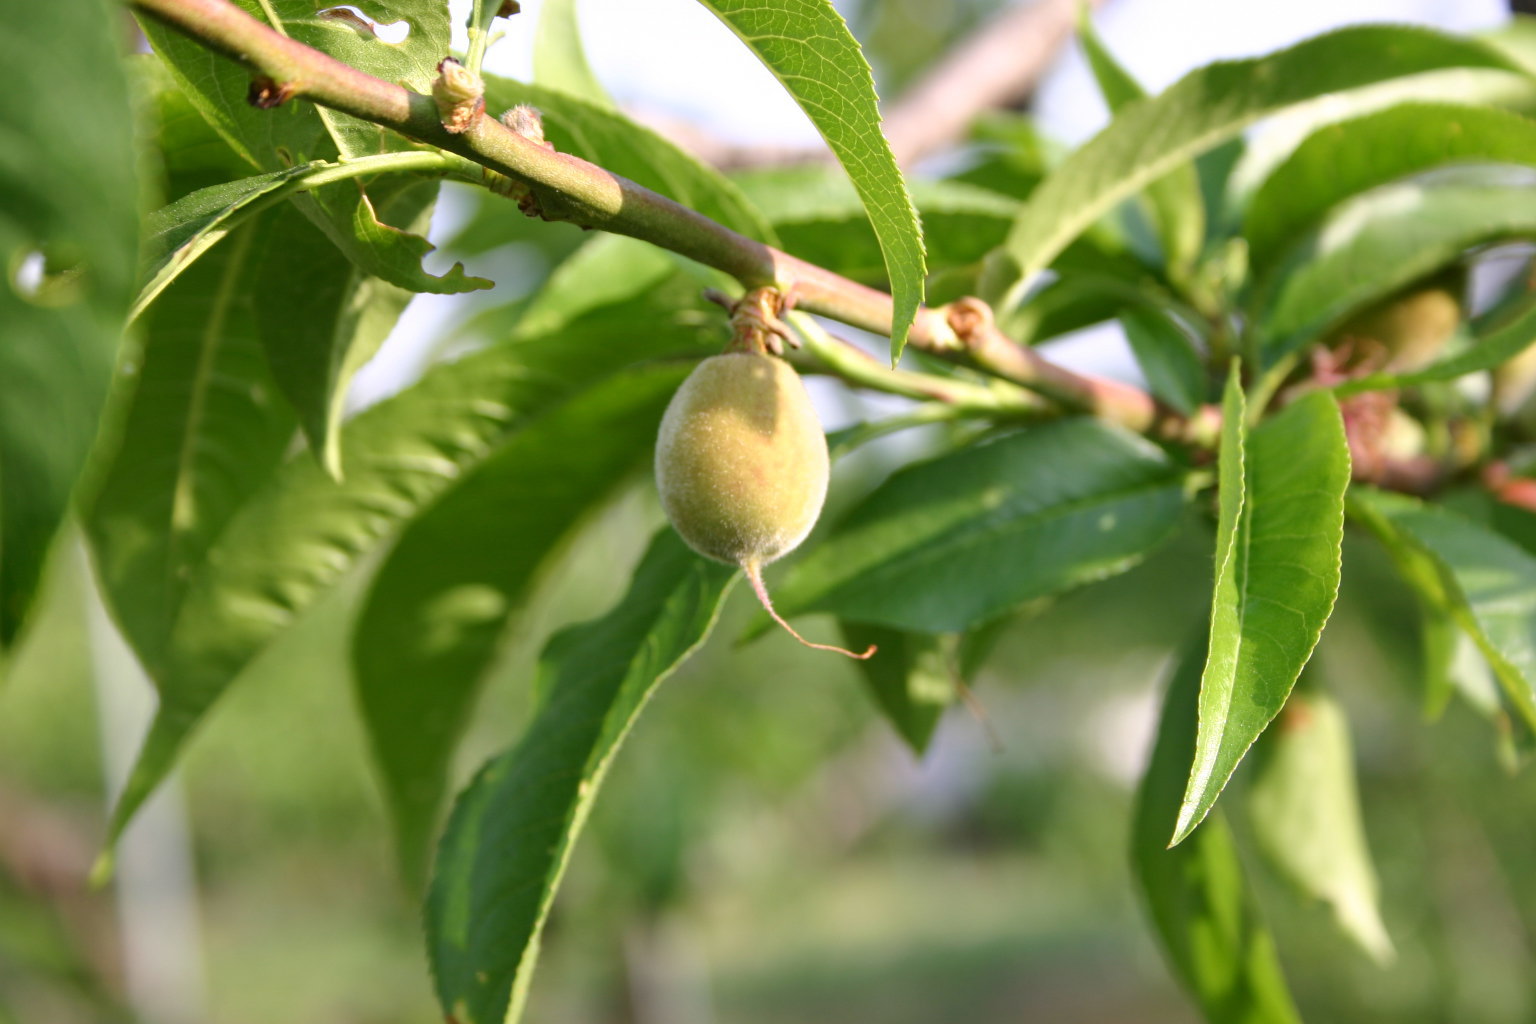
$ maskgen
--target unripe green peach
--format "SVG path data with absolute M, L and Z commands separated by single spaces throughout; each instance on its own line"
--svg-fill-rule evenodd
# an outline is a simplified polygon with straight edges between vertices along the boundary
M 664 510 L 684 541 L 706 557 L 740 566 L 765 565 L 797 547 L 814 526 L 828 490 L 829 462 L 826 441 L 808 394 L 792 367 L 777 357 L 747 352 L 733 352 L 703 360 L 676 392 L 662 420 L 655 461 L 656 479 Z
M 761 578 L 761 568 L 797 547 L 811 531 L 823 506 L 829 479 L 829 458 L 825 437 L 807 391 L 794 370 L 778 357 L 752 352 L 733 352 L 703 360 L 676 392 L 662 420 L 655 456 L 655 476 L 662 504 L 671 523 L 690 546 L 704 556 L 742 567 L 767 611 L 796 638 L 806 642 L 774 612 Z
M 1400 373 L 1416 371 L 1432 363 L 1453 335 L 1463 318 L 1461 274 L 1458 270 L 1438 275 L 1354 316 L 1335 332 L 1337 339 L 1367 339 L 1384 346 L 1389 356 L 1385 369 Z

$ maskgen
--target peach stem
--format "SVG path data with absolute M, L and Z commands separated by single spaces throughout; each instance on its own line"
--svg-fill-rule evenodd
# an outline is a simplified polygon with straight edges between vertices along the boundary
M 835 646 L 811 642 L 803 637 L 778 614 L 773 605 L 762 579 L 759 565 L 754 561 L 744 562 L 742 568 L 750 582 L 757 597 L 766 611 L 779 625 L 804 646 L 815 649 L 835 652 L 859 660 L 866 660 L 877 651 L 876 645 L 871 645 L 862 653 L 856 653 L 850 650 Z

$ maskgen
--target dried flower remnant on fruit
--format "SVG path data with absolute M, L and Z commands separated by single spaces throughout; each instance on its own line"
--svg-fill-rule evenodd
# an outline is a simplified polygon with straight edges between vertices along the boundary
M 806 641 L 776 613 L 762 580 L 761 568 L 797 547 L 813 528 L 825 499 L 830 469 L 825 437 L 806 390 L 792 367 L 777 357 L 751 347 L 703 360 L 679 388 L 663 417 L 656 452 L 655 473 L 662 504 L 672 524 L 691 547 L 706 557 L 742 568 L 768 614 L 804 645 L 867 658 L 874 648 L 861 654 Z
M 460 134 L 469 129 L 484 112 L 484 85 L 479 75 L 451 56 L 441 61 L 438 66 L 438 77 L 433 81 L 432 92 L 444 128 L 451 133 Z

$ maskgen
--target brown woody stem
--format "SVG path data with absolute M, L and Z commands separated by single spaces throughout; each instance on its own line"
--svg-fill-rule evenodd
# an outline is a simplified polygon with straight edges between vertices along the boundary
M 433 98 L 376 78 L 279 33 L 225 0 L 128 0 L 131 7 L 247 67 L 254 75 L 269 106 L 297 97 L 338 110 L 463 157 L 528 187 L 542 216 L 641 239 L 728 274 L 748 289 L 770 286 L 795 296 L 797 308 L 880 334 L 891 334 L 893 315 L 892 297 L 737 233 L 691 209 L 585 160 L 547 148 L 483 113 L 448 131 Z M 1144 391 L 1111 381 L 1079 375 L 1054 365 L 990 326 L 961 335 L 956 329 L 953 309 L 920 308 L 908 338 L 915 347 L 981 368 L 1051 397 L 1069 410 L 1092 414 L 1143 433 L 1202 444 L 1215 439 L 1213 409 L 1189 420 L 1159 406 Z M 969 299 L 961 319 L 980 305 Z

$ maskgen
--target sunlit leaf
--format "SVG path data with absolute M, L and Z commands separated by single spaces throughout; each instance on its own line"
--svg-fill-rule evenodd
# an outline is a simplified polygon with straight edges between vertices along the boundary
M 1030 283 L 1066 245 L 1113 206 L 1186 161 L 1222 143 L 1262 117 L 1312 98 L 1407 75 L 1455 66 L 1520 71 L 1520 64 L 1486 44 L 1412 27 L 1371 25 L 1340 29 L 1264 57 L 1216 63 L 1195 70 L 1157 96 L 1128 105 L 1108 127 L 1065 160 L 1028 199 L 1004 246 L 990 258 L 984 296 L 1001 310 L 1015 306 Z
M 1187 276 L 1198 258 L 1205 239 L 1206 218 L 1199 177 L 1194 163 L 1182 163 L 1146 186 L 1145 196 L 1156 226 L 1165 264 L 1176 278 Z M 1114 58 L 1097 34 L 1088 15 L 1089 8 L 1085 5 L 1080 8 L 1078 39 L 1108 107 L 1114 114 L 1146 96 L 1145 90 Z
M 1250 201 L 1242 224 L 1252 263 L 1262 270 L 1279 257 L 1286 242 L 1300 236 L 1322 219 L 1329 209 L 1352 196 L 1430 168 L 1456 163 L 1506 163 L 1536 165 L 1536 121 L 1497 108 L 1433 103 L 1407 103 L 1323 127 L 1309 137 L 1267 177 Z
M 427 910 L 428 944 L 439 997 L 445 1012 L 460 1024 L 501 1024 L 518 1020 L 538 952 L 539 937 L 574 844 L 616 752 L 651 693 L 708 635 L 734 571 L 694 555 L 669 528 L 658 534 L 636 572 L 628 594 L 603 618 L 564 630 L 551 639 L 540 659 L 536 687 L 547 696 L 520 743 L 490 762 L 459 797 L 440 848 Z
M 1345 491 L 1350 480 L 1350 460 L 1340 411 L 1332 396 L 1318 391 L 1296 402 L 1248 434 L 1243 426 L 1244 400 L 1234 372 L 1224 396 L 1219 473 L 1216 573 L 1210 624 L 1208 658 L 1200 684 L 1198 741 L 1172 842 L 1183 841 L 1210 810 L 1243 755 L 1279 711 L 1311 655 L 1332 610 L 1339 586 Z
M 922 229 L 901 173 L 882 131 L 873 77 L 863 53 L 830 0 L 777 0 L 773 5 L 737 0 L 700 0 L 743 41 L 776 76 L 821 133 L 860 194 L 884 255 L 893 298 L 891 349 L 893 362 L 899 357 L 922 297 L 925 268 Z
M 1276 724 L 1256 751 L 1256 768 L 1247 802 L 1256 840 L 1280 873 L 1305 894 L 1328 904 L 1340 929 L 1376 961 L 1384 964 L 1394 956 L 1393 946 L 1380 917 L 1378 884 L 1361 817 L 1348 723 L 1338 702 L 1320 693 L 1298 691 L 1292 695 Z
M 1527 184 L 1414 184 L 1388 185 L 1341 206 L 1317 232 L 1291 250 L 1285 263 L 1277 270 L 1259 314 L 1257 330 L 1267 356 L 1272 359 L 1290 353 L 1360 309 L 1448 264 L 1473 245 L 1514 238 L 1536 237 L 1536 191 Z
M 808 261 L 869 284 L 884 287 L 888 284 L 883 254 L 859 196 L 843 173 L 832 166 L 808 164 L 743 172 L 732 178 L 773 226 L 785 250 Z M 922 218 L 930 265 L 944 267 L 974 263 L 1003 239 L 1019 206 L 1015 201 L 978 187 L 953 182 L 913 181 L 909 190 Z
M 1350 513 L 1380 539 L 1406 578 L 1431 604 L 1449 614 L 1475 641 L 1493 669 L 1513 707 L 1528 726 L 1536 726 L 1536 564 L 1536 559 L 1514 542 L 1453 511 L 1404 496 L 1356 486 L 1350 493 Z

